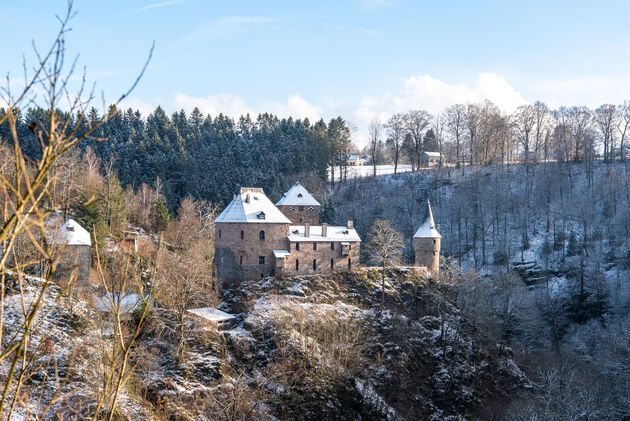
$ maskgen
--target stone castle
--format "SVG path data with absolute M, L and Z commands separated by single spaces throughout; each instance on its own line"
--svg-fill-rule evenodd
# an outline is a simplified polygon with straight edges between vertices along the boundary
M 218 278 L 222 285 L 234 285 L 243 280 L 251 280 L 269 276 L 288 276 L 302 274 L 332 273 L 336 271 L 351 270 L 359 266 L 360 245 L 361 240 L 350 220 L 346 226 L 329 226 L 319 222 L 320 203 L 298 182 L 274 205 L 260 188 L 243 187 L 215 221 L 215 265 Z M 428 202 L 424 221 L 414 236 L 415 266 L 426 268 L 436 276 L 439 268 L 440 235 L 436 229 L 429 203 Z

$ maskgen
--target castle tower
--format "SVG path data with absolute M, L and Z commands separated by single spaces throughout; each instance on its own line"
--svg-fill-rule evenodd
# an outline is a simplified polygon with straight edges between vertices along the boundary
M 276 205 L 285 216 L 291 220 L 292 224 L 297 225 L 302 225 L 309 224 L 313 226 L 319 225 L 319 219 L 320 203 L 303 187 L 299 181 L 292 186 L 276 204 Z
M 224 285 L 234 284 L 240 281 L 257 279 L 275 274 L 275 261 L 274 250 L 286 250 L 287 246 L 290 221 L 267 197 L 261 188 L 242 187 L 237 195 L 228 205 L 215 221 L 215 266 L 219 280 Z
M 423 221 L 413 237 L 415 256 L 415 266 L 425 266 L 431 274 L 435 276 L 439 274 L 439 260 L 441 236 L 437 230 L 433 217 L 429 201 L 427 201 L 427 205 Z

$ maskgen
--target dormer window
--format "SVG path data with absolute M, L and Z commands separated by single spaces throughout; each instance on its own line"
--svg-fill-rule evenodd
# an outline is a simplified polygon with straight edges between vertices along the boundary
M 262 220 L 264 220 L 266 217 L 265 213 L 262 211 L 260 211 L 257 215 L 257 219 Z
M 298 196 L 300 198 L 304 197 L 303 196 L 302 193 L 298 193 L 297 197 Z
M 293 211 L 294 209 L 294 207 L 293 206 L 289 206 L 288 209 L 289 211 Z
M 308 211 L 313 211 L 314 209 L 314 207 L 313 206 L 309 206 L 308 209 Z

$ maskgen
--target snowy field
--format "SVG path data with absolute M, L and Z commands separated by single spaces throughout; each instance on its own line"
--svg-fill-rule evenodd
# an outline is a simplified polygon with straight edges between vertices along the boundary
M 358 166 L 348 167 L 348 178 L 358 178 L 371 177 L 373 174 L 373 165 L 365 165 L 363 166 Z M 376 165 L 376 175 L 378 176 L 392 174 L 394 173 L 394 165 Z M 411 165 L 406 164 L 404 165 L 398 165 L 397 171 L 398 173 L 411 171 Z M 335 181 L 339 180 L 339 168 L 336 168 L 335 175 Z M 329 180 L 330 178 L 330 167 L 329 169 Z

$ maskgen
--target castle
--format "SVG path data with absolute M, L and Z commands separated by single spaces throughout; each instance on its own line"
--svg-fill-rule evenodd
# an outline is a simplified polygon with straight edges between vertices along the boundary
M 344 226 L 329 226 L 319 222 L 320 203 L 298 182 L 274 205 L 260 188 L 243 187 L 215 221 L 215 265 L 218 278 L 222 285 L 234 285 L 243 280 L 259 279 L 268 276 L 288 276 L 302 274 L 331 273 L 342 270 L 350 270 L 359 266 L 360 245 L 361 239 L 350 221 Z M 415 265 L 426 267 L 435 275 L 439 269 L 440 236 L 435 227 L 429 203 L 424 222 L 414 236 L 414 248 L 416 252 Z

